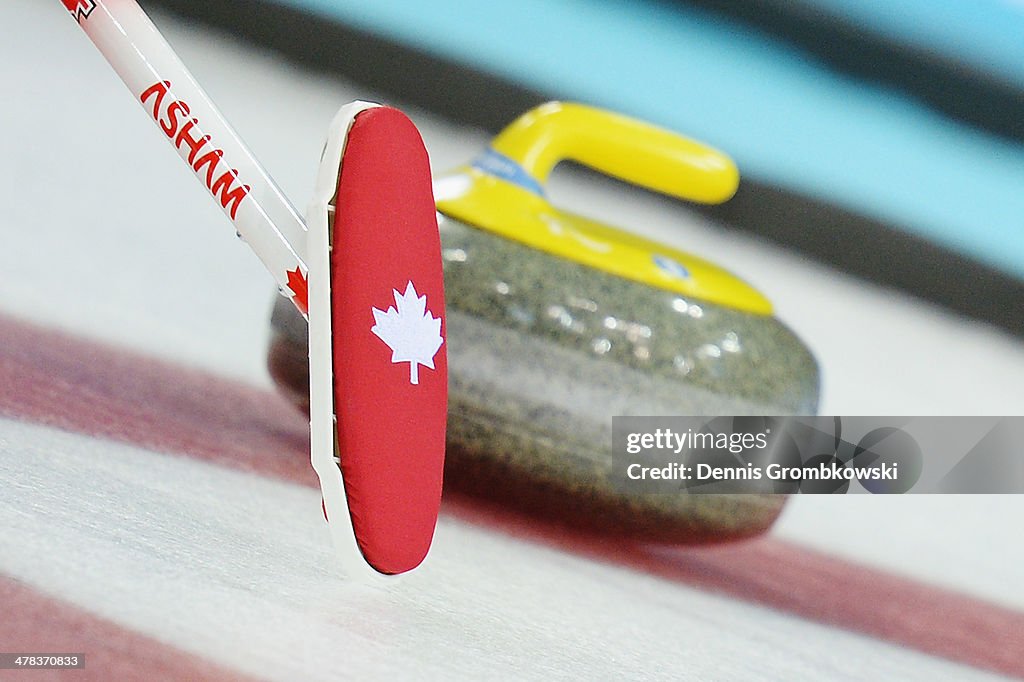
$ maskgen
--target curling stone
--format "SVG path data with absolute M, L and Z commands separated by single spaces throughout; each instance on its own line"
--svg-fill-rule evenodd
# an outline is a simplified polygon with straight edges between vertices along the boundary
M 785 495 L 626 494 L 611 484 L 612 416 L 815 414 L 820 376 L 815 359 L 798 337 L 773 315 L 772 304 L 752 286 L 704 259 L 557 208 L 547 198 L 544 185 L 553 166 L 568 159 L 631 183 L 691 201 L 717 203 L 730 199 L 738 184 L 737 168 L 727 156 L 702 144 L 645 123 L 586 106 L 553 102 L 534 109 L 511 124 L 473 162 L 434 179 L 444 271 L 449 384 L 445 485 L 585 529 L 648 541 L 682 543 L 722 541 L 755 535 L 769 528 L 785 503 Z M 306 323 L 285 300 L 273 309 L 269 369 L 278 386 L 302 409 L 307 406 Z

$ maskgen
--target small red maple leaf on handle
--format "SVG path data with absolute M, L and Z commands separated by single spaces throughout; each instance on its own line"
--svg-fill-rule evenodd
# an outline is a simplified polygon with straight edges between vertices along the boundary
M 288 288 L 290 289 L 293 295 L 293 301 L 296 306 L 304 315 L 308 313 L 308 288 L 306 275 L 302 274 L 298 266 L 293 270 L 287 271 Z
M 380 338 L 392 351 L 392 363 L 410 362 L 410 384 L 418 384 L 419 377 L 418 370 L 419 364 L 434 370 L 433 359 L 443 342 L 440 332 L 441 319 L 433 317 L 430 311 L 426 309 L 426 296 L 420 296 L 410 280 L 403 294 L 393 290 L 396 307 L 389 307 L 386 312 L 375 308 L 371 308 L 375 323 L 370 331 Z

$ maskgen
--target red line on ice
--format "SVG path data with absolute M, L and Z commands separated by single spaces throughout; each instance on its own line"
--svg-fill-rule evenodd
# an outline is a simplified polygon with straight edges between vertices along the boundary
M 1024 678 L 1024 612 L 817 552 L 770 536 L 737 544 L 682 548 L 651 547 L 619 539 L 587 534 L 534 514 L 528 515 L 484 499 L 447 495 L 445 509 L 460 518 L 681 583 L 713 591 L 972 666 Z M 151 448 L 157 451 L 181 454 L 313 487 L 318 484 L 308 462 L 307 422 L 303 416 L 272 392 L 0 316 L 0 414 Z
M 7 577 L 0 576 L 0 601 L 4 606 L 4 614 L 0 621 L 0 644 L 4 652 L 43 653 L 85 653 L 84 668 L 72 670 L 43 670 L 3 671 L 2 679 L 32 681 L 65 679 L 84 680 L 247 680 L 252 678 L 228 670 L 181 650 L 120 626 Z

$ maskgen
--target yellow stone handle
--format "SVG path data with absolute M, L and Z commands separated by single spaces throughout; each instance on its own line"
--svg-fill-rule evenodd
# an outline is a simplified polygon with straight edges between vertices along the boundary
M 694 140 L 631 118 L 580 104 L 551 102 L 527 112 L 502 131 L 492 142 L 493 151 L 520 166 L 527 176 L 524 183 L 542 190 L 552 169 L 562 160 L 572 160 L 608 175 L 636 185 L 682 199 L 711 204 L 725 202 L 735 193 L 740 177 L 733 161 L 721 152 Z

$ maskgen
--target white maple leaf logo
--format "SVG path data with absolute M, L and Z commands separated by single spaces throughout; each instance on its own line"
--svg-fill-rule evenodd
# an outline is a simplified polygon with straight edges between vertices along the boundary
M 390 306 L 386 312 L 371 307 L 375 324 L 370 330 L 392 349 L 392 363 L 410 362 L 410 384 L 418 384 L 418 366 L 423 365 L 434 370 L 433 359 L 443 342 L 440 332 L 441 319 L 433 317 L 426 309 L 426 296 L 419 296 L 410 280 L 403 295 L 396 290 L 392 290 L 397 308 Z

